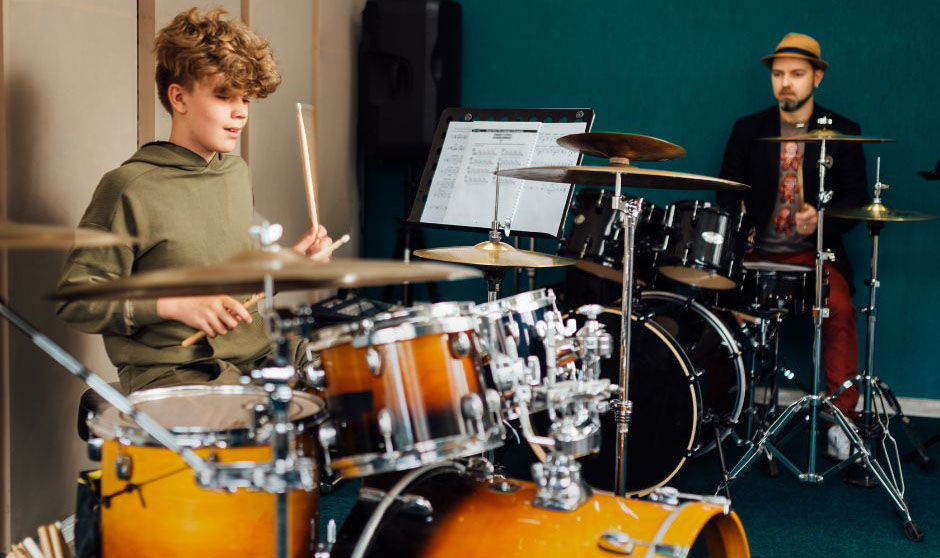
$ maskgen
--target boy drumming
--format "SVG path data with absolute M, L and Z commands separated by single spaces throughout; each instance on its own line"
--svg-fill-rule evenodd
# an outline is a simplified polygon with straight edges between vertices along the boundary
M 75 250 L 69 256 L 59 287 L 120 278 L 136 273 L 166 268 L 214 265 L 241 251 L 254 248 L 249 233 L 253 215 L 253 198 L 249 170 L 242 157 L 230 155 L 248 118 L 248 101 L 272 94 L 281 82 L 270 44 L 240 21 L 224 19 L 224 10 L 202 12 L 194 8 L 177 16 L 156 38 L 156 82 L 161 103 L 173 118 L 169 141 L 148 142 L 118 168 L 103 176 L 79 225 L 139 238 L 139 245 Z M 238 301 L 246 297 L 220 295 L 117 301 L 70 301 L 59 304 L 58 315 L 81 331 L 102 334 L 109 357 L 117 367 L 123 391 L 195 383 L 237 383 L 241 374 L 264 361 L 271 347 L 256 309 L 248 310 Z M 324 227 L 309 231 L 293 248 L 312 257 L 332 244 Z M 180 343 L 196 330 L 205 332 L 208 338 L 187 348 Z

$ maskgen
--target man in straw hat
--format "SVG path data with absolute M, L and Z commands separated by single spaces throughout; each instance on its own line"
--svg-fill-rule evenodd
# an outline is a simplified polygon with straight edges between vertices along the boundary
M 815 103 L 814 93 L 822 81 L 829 64 L 821 58 L 820 44 L 809 35 L 788 32 L 779 43 L 774 53 L 763 57 L 762 61 L 771 71 L 771 80 L 776 106 L 737 120 L 727 144 L 720 177 L 748 184 L 752 188 L 744 193 L 720 193 L 717 201 L 728 209 L 745 209 L 755 229 L 755 248 L 749 259 L 809 266 L 814 266 L 819 180 L 817 161 L 821 153 L 819 143 L 756 141 L 764 137 L 800 134 L 821 127 L 818 121 L 822 116 L 832 118 L 831 128 L 842 133 L 858 135 L 861 131 L 858 124 Z M 828 274 L 830 315 L 823 323 L 823 359 L 827 392 L 832 392 L 858 373 L 858 341 L 855 312 L 851 299 L 853 274 L 842 240 L 842 235 L 855 224 L 851 221 L 827 218 L 824 229 L 823 247 L 834 252 L 836 261 L 824 263 Z M 865 155 L 859 143 L 832 143 L 826 145 L 834 164 L 827 170 L 826 189 L 834 192 L 830 206 L 859 206 L 868 203 Z M 830 428 L 828 455 L 841 459 L 849 457 L 850 444 L 840 428 Z M 834 403 L 846 416 L 853 417 L 859 394 L 856 386 L 839 396 Z

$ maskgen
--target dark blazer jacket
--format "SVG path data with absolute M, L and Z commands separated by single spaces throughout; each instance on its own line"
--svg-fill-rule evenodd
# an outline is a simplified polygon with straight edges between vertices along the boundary
M 780 143 L 755 141 L 763 137 L 778 136 L 780 132 L 779 108 L 775 107 L 738 119 L 735 123 L 726 147 L 720 174 L 722 178 L 747 184 L 751 188 L 743 192 L 718 192 L 717 201 L 724 209 L 739 211 L 742 198 L 751 221 L 760 235 L 767 228 L 778 192 Z M 827 154 L 832 156 L 833 163 L 826 173 L 826 188 L 834 193 L 827 208 L 866 205 L 869 201 L 865 156 L 860 143 L 845 143 L 827 142 Z M 853 287 L 853 272 L 842 241 L 842 235 L 858 223 L 854 221 L 825 217 L 823 243 L 825 249 L 832 250 L 835 255 L 835 265 Z M 815 207 L 818 197 L 820 143 L 809 142 L 805 144 L 802 172 L 805 202 Z M 816 121 L 824 115 L 832 119 L 831 129 L 847 134 L 859 135 L 861 130 L 858 124 L 817 104 L 807 126 L 809 130 L 820 128 Z

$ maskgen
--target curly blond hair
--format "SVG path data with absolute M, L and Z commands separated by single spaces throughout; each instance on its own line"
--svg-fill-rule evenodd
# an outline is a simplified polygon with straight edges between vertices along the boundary
M 190 90 L 194 83 L 205 78 L 217 78 L 216 91 L 222 94 L 238 93 L 251 98 L 264 98 L 274 92 L 281 82 L 281 77 L 269 42 L 255 33 L 242 21 L 222 18 L 229 13 L 219 7 L 206 12 L 193 8 L 176 16 L 173 21 L 159 32 L 155 44 L 157 64 L 156 79 L 160 101 L 171 115 L 172 108 L 168 98 L 168 87 L 174 82 Z

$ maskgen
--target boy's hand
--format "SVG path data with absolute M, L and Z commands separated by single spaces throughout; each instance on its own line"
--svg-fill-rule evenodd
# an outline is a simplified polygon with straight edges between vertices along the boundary
M 252 323 L 252 317 L 242 304 L 230 296 L 224 295 L 215 296 L 185 297 L 166 297 L 157 299 L 157 314 L 162 319 L 178 321 L 188 326 L 206 333 L 208 337 L 213 338 L 217 335 L 223 335 L 234 328 L 242 321 Z
M 328 236 L 327 229 L 320 224 L 315 232 L 312 228 L 293 246 L 293 251 L 307 256 L 313 258 L 322 251 L 332 246 L 333 240 Z M 329 261 L 329 256 L 321 259 L 316 257 L 317 261 Z
M 816 232 L 818 218 L 816 210 L 811 205 L 804 203 L 799 212 L 796 213 L 795 218 L 797 233 L 803 235 L 810 235 Z

